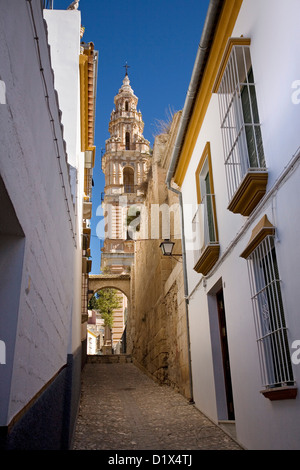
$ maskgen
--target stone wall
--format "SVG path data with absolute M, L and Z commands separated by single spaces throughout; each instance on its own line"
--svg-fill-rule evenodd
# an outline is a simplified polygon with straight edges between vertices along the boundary
M 128 340 L 128 348 L 132 355 L 133 361 L 155 380 L 173 387 L 189 399 L 190 397 L 188 347 L 186 320 L 186 307 L 184 293 L 182 258 L 163 257 L 159 246 L 163 238 L 161 233 L 162 225 L 160 220 L 160 238 L 136 241 L 135 263 L 132 272 L 132 282 L 134 286 L 134 307 L 127 326 Z M 166 153 L 169 149 L 168 142 L 173 138 L 177 128 L 178 115 L 175 116 L 170 133 L 156 137 L 153 152 L 152 170 L 150 174 L 145 202 L 150 226 L 151 224 L 151 206 L 154 204 L 178 207 L 178 197 L 175 193 L 168 190 L 165 184 L 167 163 L 169 159 Z M 170 238 L 175 242 L 174 253 L 181 253 L 181 241 L 178 237 L 179 217 L 179 210 L 171 218 L 171 231 Z

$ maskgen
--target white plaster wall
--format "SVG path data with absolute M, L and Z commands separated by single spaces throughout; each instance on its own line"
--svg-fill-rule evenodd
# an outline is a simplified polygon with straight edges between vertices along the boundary
M 47 24 L 48 36 L 48 41 L 50 46 L 51 60 L 54 73 L 54 79 L 55 87 L 58 92 L 60 108 L 62 112 L 62 123 L 64 127 L 64 138 L 66 142 L 68 161 L 72 166 L 77 168 L 79 163 L 80 133 L 78 129 L 80 110 L 79 79 L 80 30 L 81 24 L 81 15 L 80 11 L 44 10 L 43 14 Z
M 87 354 L 91 355 L 95 355 L 97 352 L 97 338 L 87 330 Z
M 0 424 L 6 425 L 56 373 L 66 364 L 72 311 L 74 299 L 73 290 L 75 248 L 73 242 L 75 217 L 68 177 L 68 166 L 65 156 L 63 139 L 58 114 L 57 99 L 53 86 L 53 79 L 44 25 L 38 0 L 32 2 L 43 66 L 49 93 L 49 102 L 53 114 L 61 165 L 61 175 L 46 102 L 43 84 L 37 59 L 36 46 L 28 2 L 0 0 L 1 13 L 0 22 L 0 49 L 1 79 L 6 85 L 6 104 L 0 105 L 0 171 L 25 236 L 25 243 L 22 280 L 19 286 L 11 285 L 11 296 L 20 288 L 20 301 L 17 330 L 11 331 L 10 341 L 16 341 L 14 353 L 5 366 L 13 370 L 9 397 L 10 405 L 6 418 Z M 71 225 L 67 211 L 65 195 L 70 209 Z M 65 184 L 65 193 L 62 184 L 62 177 Z
M 76 217 L 77 249 L 74 261 L 74 290 L 72 324 L 70 335 L 69 352 L 73 352 L 81 342 L 81 288 L 82 276 L 81 272 L 82 258 L 81 246 L 82 242 L 82 205 L 84 189 L 84 154 L 81 150 L 80 133 L 80 91 L 79 70 L 81 11 L 44 10 L 44 15 L 47 25 L 48 40 L 50 47 L 51 62 L 54 73 L 54 82 L 58 95 L 60 109 L 62 113 L 63 133 L 66 144 L 68 162 L 76 172 L 76 186 L 74 190 L 75 194 L 77 219 Z
M 223 405 L 218 397 L 218 390 L 222 385 L 220 377 L 220 366 L 214 359 L 218 345 L 211 339 L 218 319 L 209 314 L 208 304 L 209 292 L 222 282 L 224 296 L 236 422 L 238 440 L 248 449 L 299 449 L 300 417 L 299 399 L 271 402 L 260 394 L 261 382 L 246 260 L 239 257 L 249 241 L 252 229 L 265 213 L 277 229 L 276 247 L 281 278 L 286 319 L 289 330 L 289 342 L 300 338 L 300 323 L 298 311 L 300 296 L 298 287 L 300 254 L 297 248 L 300 232 L 299 212 L 300 182 L 300 170 L 296 167 L 293 174 L 270 198 L 247 226 L 248 218 L 227 211 L 228 203 L 217 96 L 213 95 L 182 187 L 186 229 L 190 231 L 193 213 L 191 206 L 196 207 L 195 172 L 206 143 L 210 140 L 221 256 L 225 254 L 233 240 L 237 240 L 219 267 L 208 276 L 205 287 L 201 275 L 192 270 L 195 262 L 191 244 L 187 243 L 187 258 L 190 298 L 189 304 L 194 395 L 196 406 L 216 422 L 222 418 Z M 298 25 L 300 3 L 296 0 L 284 2 L 269 0 L 244 0 L 234 31 L 233 36 L 251 37 L 251 51 L 265 154 L 269 171 L 268 192 L 299 147 L 300 105 L 292 103 L 292 83 L 300 77 L 299 61 L 297 61 L 300 36 Z M 296 383 L 299 383 L 300 365 L 293 367 Z M 237 239 L 236 237 L 245 227 L 244 234 Z

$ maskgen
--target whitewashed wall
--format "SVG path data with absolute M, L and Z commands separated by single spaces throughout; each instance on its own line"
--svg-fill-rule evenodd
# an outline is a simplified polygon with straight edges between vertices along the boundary
M 81 273 L 82 255 L 81 247 L 82 241 L 82 205 L 84 189 L 84 154 L 81 150 L 80 131 L 80 93 L 79 70 L 81 11 L 44 10 L 44 17 L 47 24 L 48 40 L 50 47 L 51 62 L 54 72 L 54 84 L 58 94 L 59 104 L 62 115 L 63 132 L 66 143 L 67 161 L 72 166 L 71 171 L 72 193 L 74 190 L 76 205 L 76 221 L 77 249 L 74 261 L 74 303 L 72 327 L 72 333 L 70 337 L 70 352 L 72 353 L 80 343 L 81 337 L 81 287 L 82 277 Z M 76 173 L 74 188 L 73 169 Z
M 13 319 L 8 310 L 1 305 L 1 313 L 8 324 L 13 320 L 17 323 L 3 339 L 9 352 L 5 366 L 1 366 L 0 375 L 10 371 L 7 388 L 1 396 L 1 425 L 6 425 L 58 372 L 66 363 L 69 347 L 71 322 L 76 302 L 74 295 L 74 258 L 76 251 L 73 238 L 76 232 L 75 215 L 69 183 L 69 174 L 59 114 L 57 97 L 53 87 L 53 78 L 45 28 L 40 11 L 40 1 L 32 2 L 36 31 L 34 31 L 29 2 L 12 1 L 6 2 L 1 1 L 0 30 L 0 78 L 6 85 L 6 103 L 0 105 L 0 172 L 8 194 L 23 232 L 25 245 L 21 280 L 11 275 L 12 281 L 8 287 L 11 299 L 18 295 L 19 307 L 13 311 Z M 49 102 L 54 121 L 52 125 L 46 104 L 45 91 L 38 60 L 37 43 L 40 49 L 44 74 L 49 94 Z M 4 266 L 1 257 L 1 280 L 9 271 L 9 261 Z M 53 124 L 58 142 L 54 141 Z M 34 39 L 37 33 L 38 41 Z
M 265 213 L 277 229 L 276 248 L 280 273 L 282 280 L 282 291 L 290 344 L 296 339 L 300 339 L 299 294 L 299 274 L 300 252 L 298 245 L 300 230 L 299 211 L 300 189 L 300 172 L 297 166 L 291 177 L 275 191 L 258 213 L 249 218 L 234 214 L 227 210 L 228 203 L 217 96 L 213 95 L 182 188 L 185 207 L 196 204 L 195 172 L 206 143 L 210 140 L 216 201 L 217 217 L 221 249 L 220 258 L 228 251 L 222 263 L 209 275 L 204 286 L 201 275 L 194 271 L 194 255 L 187 243 L 189 289 L 191 296 L 189 305 L 194 395 L 196 406 L 216 422 L 224 417 L 225 404 L 222 400 L 222 366 L 216 358 L 220 356 L 218 341 L 214 341 L 218 326 L 216 312 L 208 308 L 211 294 L 215 293 L 217 286 L 223 287 L 226 315 L 237 434 L 238 440 L 248 449 L 299 449 L 300 415 L 299 399 L 271 402 L 260 394 L 261 386 L 259 365 L 246 261 L 239 256 L 250 239 L 252 229 Z M 299 54 L 300 36 L 298 22 L 300 11 L 300 4 L 298 0 L 281 1 L 277 0 L 244 0 L 233 34 L 236 38 L 242 36 L 251 38 L 251 52 L 266 161 L 269 172 L 268 191 L 272 190 L 274 184 L 300 145 L 300 104 L 295 104 L 293 83 L 300 79 Z M 185 212 L 185 225 L 187 232 L 191 227 L 190 210 Z M 294 365 L 293 369 L 296 382 L 300 381 L 300 365 Z M 228 250 L 234 239 L 235 244 Z
M 64 136 L 66 143 L 68 163 L 77 168 L 79 163 L 80 141 L 80 131 L 78 133 L 80 122 L 79 67 L 80 41 L 81 12 L 77 10 L 72 11 L 56 10 L 44 10 L 44 17 L 47 24 L 48 40 L 50 47 L 51 61 L 54 72 L 54 80 L 55 88 L 58 92 L 60 108 L 62 112 L 62 123 L 64 127 Z

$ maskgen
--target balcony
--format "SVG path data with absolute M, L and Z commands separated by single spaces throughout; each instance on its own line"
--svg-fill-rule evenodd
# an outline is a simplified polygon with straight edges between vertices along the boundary
M 91 272 L 92 266 L 92 260 L 88 259 L 87 257 L 83 257 L 82 260 L 82 274 L 87 274 Z
M 94 168 L 95 164 L 95 147 L 92 147 L 85 150 L 85 168 L 90 169 Z
M 83 230 L 83 249 L 87 251 L 90 246 L 91 230 L 91 229 L 87 227 L 84 227 Z
M 244 177 L 241 183 L 232 198 L 227 209 L 234 213 L 238 213 L 244 216 L 249 216 L 253 210 L 255 208 L 266 192 L 266 190 L 268 179 L 268 174 L 266 170 L 257 171 L 253 170 L 249 170 Z
M 83 219 L 91 219 L 92 217 L 92 203 L 88 197 L 85 197 L 83 201 Z

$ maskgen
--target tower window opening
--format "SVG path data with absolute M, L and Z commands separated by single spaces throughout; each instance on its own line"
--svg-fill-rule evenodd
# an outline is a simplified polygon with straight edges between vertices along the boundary
M 125 139 L 125 146 L 126 150 L 130 150 L 130 133 L 128 132 L 126 132 Z
M 133 193 L 134 191 L 134 171 L 132 168 L 126 167 L 125 167 L 123 171 L 124 193 Z
M 129 111 L 129 105 L 127 100 L 125 103 L 125 111 Z

